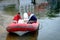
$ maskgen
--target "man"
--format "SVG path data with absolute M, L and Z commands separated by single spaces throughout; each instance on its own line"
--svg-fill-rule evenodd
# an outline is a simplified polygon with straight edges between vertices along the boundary
M 24 19 L 28 19 L 28 14 L 26 13 L 23 14 Z
M 28 20 L 28 14 L 26 13 L 23 14 L 24 22 L 28 23 L 27 22 Z
M 36 23 L 37 21 L 37 19 L 35 15 L 30 13 L 28 13 L 29 18 L 28 23 Z
M 13 20 L 15 20 L 13 21 L 18 23 L 18 20 L 21 19 L 20 13 L 18 11 L 18 14 L 14 16 Z

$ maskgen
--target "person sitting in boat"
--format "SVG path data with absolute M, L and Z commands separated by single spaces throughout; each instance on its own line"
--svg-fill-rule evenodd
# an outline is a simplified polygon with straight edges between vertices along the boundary
M 23 14 L 24 22 L 27 22 L 28 20 L 28 14 L 26 13 Z
M 36 23 L 37 21 L 37 19 L 35 15 L 29 12 L 28 14 L 29 18 L 28 23 Z
M 19 11 L 18 14 L 15 15 L 13 19 L 15 23 L 18 23 L 18 20 L 22 18 L 20 15 Z
M 23 19 L 19 19 L 18 24 L 22 23 L 20 24 L 24 23 L 27 23 L 28 19 L 28 14 L 26 13 L 23 14 Z

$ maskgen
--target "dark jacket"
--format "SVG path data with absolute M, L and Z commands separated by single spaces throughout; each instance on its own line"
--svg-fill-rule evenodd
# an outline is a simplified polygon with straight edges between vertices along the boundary
M 37 22 L 37 18 L 36 17 L 34 14 L 31 14 L 29 19 L 28 23 L 30 23 L 30 21 L 34 21 L 31 23 Z

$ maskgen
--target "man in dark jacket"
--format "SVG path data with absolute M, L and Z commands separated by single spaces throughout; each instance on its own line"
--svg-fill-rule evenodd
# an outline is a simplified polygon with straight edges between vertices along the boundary
M 29 18 L 28 23 L 36 23 L 37 21 L 37 19 L 35 15 L 30 13 L 28 13 Z

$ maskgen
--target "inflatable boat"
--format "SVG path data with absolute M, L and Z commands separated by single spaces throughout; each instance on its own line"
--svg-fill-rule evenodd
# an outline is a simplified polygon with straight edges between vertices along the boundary
M 39 23 L 38 22 L 30 24 L 24 23 L 20 23 L 20 24 L 12 22 L 12 23 L 7 26 L 6 30 L 9 32 L 13 32 L 24 31 L 31 31 L 29 32 L 33 31 L 36 31 L 39 27 Z

